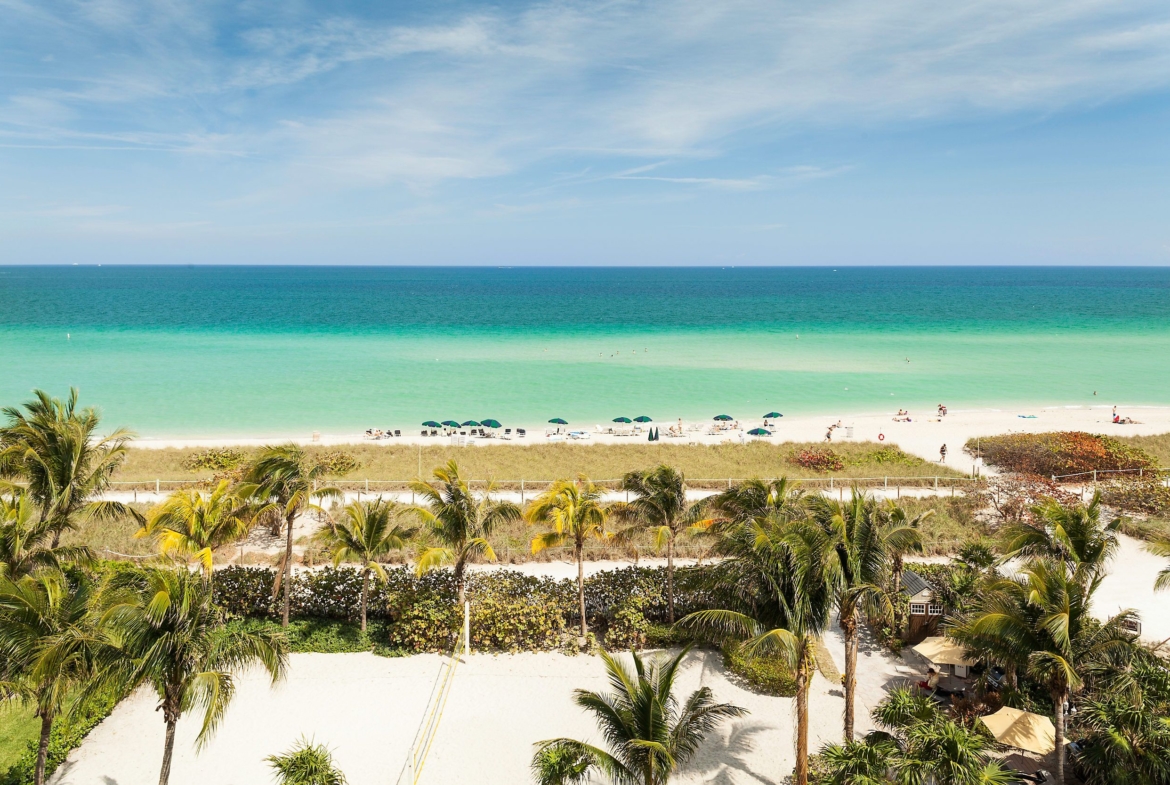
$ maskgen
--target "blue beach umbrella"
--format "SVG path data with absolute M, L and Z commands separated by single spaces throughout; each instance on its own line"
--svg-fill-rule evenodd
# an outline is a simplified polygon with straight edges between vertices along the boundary
M 652 422 L 652 419 L 647 416 L 643 415 L 635 418 L 634 417 L 634 421 L 640 423 L 647 423 Z
M 441 423 L 431 420 L 422 423 L 423 427 L 433 428 L 437 428 L 442 427 Z
M 748 435 L 757 436 L 770 436 L 771 432 L 763 428 L 755 428 L 748 431 Z
M 499 421 L 492 419 L 486 419 L 481 422 L 482 426 L 494 429 L 502 427 Z
M 550 424 L 567 425 L 567 421 L 562 418 L 556 417 L 548 421 Z
M 623 417 L 616 417 L 611 422 L 628 424 L 632 422 L 631 418 Z
M 470 420 L 462 423 L 461 427 L 480 427 L 481 423 L 473 420 Z
M 729 415 L 725 414 L 721 414 L 712 418 L 716 421 L 730 421 L 735 419 Z
M 446 427 L 455 428 L 459 427 L 461 425 L 456 421 L 452 420 L 442 421 L 442 425 Z
M 783 416 L 780 412 L 771 412 L 770 413 L 763 415 L 763 419 L 775 419 L 779 418 Z

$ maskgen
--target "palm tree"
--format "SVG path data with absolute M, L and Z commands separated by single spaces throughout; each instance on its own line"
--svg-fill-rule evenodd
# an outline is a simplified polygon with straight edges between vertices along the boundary
M 728 527 L 749 524 L 755 520 L 775 515 L 787 517 L 799 517 L 806 498 L 803 492 L 785 477 L 769 481 L 754 479 L 746 480 L 706 500 L 706 508 L 711 524 L 710 530 L 717 534 Z
M 1063 505 L 1053 499 L 1047 499 L 1032 508 L 1032 520 L 1024 520 L 1005 526 L 1003 530 L 1004 558 L 1023 557 L 1037 557 L 1058 560 L 1083 573 L 1087 577 L 1101 572 L 1117 550 L 1121 519 L 1117 518 L 1106 524 L 1101 523 L 1101 496 L 1096 491 L 1088 504 Z
M 808 785 L 809 690 L 814 671 L 816 640 L 828 626 L 839 580 L 834 540 L 813 522 L 773 517 L 756 521 L 721 539 L 717 545 L 723 559 L 709 570 L 708 580 L 735 598 L 735 608 L 692 612 L 680 624 L 700 635 L 724 641 L 742 641 L 741 650 L 746 656 L 781 655 L 795 677 L 797 722 L 795 784 Z
M 379 561 L 392 551 L 404 549 L 417 530 L 401 524 L 402 510 L 395 502 L 378 501 L 354 502 L 345 507 L 341 521 L 329 521 L 313 538 L 330 552 L 335 566 L 346 560 L 359 561 L 362 571 L 362 586 L 360 602 L 361 631 L 365 633 L 367 626 L 367 605 L 371 574 L 379 581 L 386 581 L 386 573 Z
M 1147 550 L 1156 555 L 1165 558 L 1170 559 L 1170 538 L 1164 538 L 1146 544 Z M 1158 591 L 1170 589 L 1170 564 L 1169 564 L 1158 573 L 1155 583 L 1155 591 Z
M 1103 576 L 1097 574 L 1087 578 L 1084 572 L 1050 559 L 1034 559 L 1014 577 L 997 580 L 985 589 L 980 607 L 970 618 L 957 620 L 949 633 L 988 663 L 1016 668 L 1047 687 L 1053 705 L 1057 759 L 1057 780 L 1064 783 L 1065 710 L 1072 694 L 1080 690 L 1089 673 L 1121 668 L 1135 651 L 1132 629 L 1137 616 L 1128 610 L 1099 623 L 1090 613 L 1092 598 Z
M 634 529 L 649 529 L 654 535 L 655 547 L 660 550 L 665 546 L 667 553 L 667 579 L 668 623 L 675 623 L 674 572 L 674 550 L 677 537 L 687 528 L 698 530 L 707 528 L 709 524 L 704 519 L 705 504 L 688 502 L 686 496 L 686 483 L 682 473 L 667 465 L 660 465 L 652 470 L 626 473 L 620 487 L 635 497 L 629 502 L 614 503 L 611 508 L 611 515 L 632 523 L 632 527 L 618 536 L 628 538 Z
M 411 482 L 411 489 L 423 498 L 425 504 L 416 509 L 428 531 L 440 544 L 425 549 L 420 556 L 417 567 L 419 574 L 447 564 L 452 564 L 460 608 L 466 601 L 465 569 L 469 560 L 479 555 L 494 561 L 495 555 L 487 538 L 495 527 L 506 522 L 520 520 L 523 514 L 515 503 L 493 499 L 494 484 L 489 482 L 482 493 L 477 496 L 461 476 L 457 463 L 452 459 L 444 466 L 433 469 L 434 483 L 428 483 L 420 479 Z
M 206 580 L 212 581 L 214 550 L 246 535 L 249 527 L 244 507 L 231 490 L 230 483 L 224 479 L 208 496 L 197 490 L 180 490 L 173 493 L 161 505 L 151 512 L 146 522 L 135 536 L 157 538 L 162 554 L 185 561 L 193 560 L 199 562 Z
M 1170 782 L 1170 723 L 1162 713 L 1124 698 L 1112 697 L 1087 701 L 1078 708 L 1077 723 L 1080 732 L 1078 762 L 1086 782 L 1092 785 L 1146 785 Z
M 93 671 L 94 655 L 100 646 L 91 608 L 92 584 L 82 573 L 71 574 L 68 578 L 58 570 L 45 570 L 17 579 L 0 576 L 0 698 L 15 699 L 32 705 L 41 724 L 34 778 L 36 785 L 43 785 L 49 741 L 54 721 L 67 710 L 68 696 Z
M 265 447 L 247 468 L 242 483 L 236 490 L 236 495 L 249 501 L 253 514 L 253 521 L 265 516 L 277 516 L 286 529 L 286 545 L 276 589 L 283 583 L 282 626 L 288 627 L 291 599 L 291 574 L 294 521 L 307 509 L 325 513 L 314 501 L 326 498 L 341 498 L 341 492 L 334 487 L 316 488 L 318 480 L 327 473 L 327 468 L 309 460 L 303 449 L 294 444 Z
M 533 555 L 548 547 L 555 547 L 572 542 L 578 574 L 577 578 L 580 620 L 580 635 L 583 640 L 587 634 L 583 565 L 583 548 L 588 539 L 605 540 L 609 536 L 605 529 L 607 510 L 602 503 L 603 490 L 583 476 L 575 483 L 564 480 L 554 483 L 545 493 L 534 499 L 525 515 L 531 524 L 549 526 L 551 530 L 534 538 L 531 545 Z
M 665 785 L 676 771 L 693 757 L 703 740 L 724 719 L 743 716 L 747 711 L 732 704 L 717 704 L 709 687 L 703 687 L 693 692 L 681 706 L 673 693 L 674 683 L 681 663 L 689 650 L 688 646 L 673 657 L 645 661 L 633 651 L 633 670 L 627 667 L 605 651 L 601 652 L 612 690 L 608 695 L 576 689 L 574 699 L 578 706 L 593 714 L 609 748 L 605 750 L 582 741 L 560 738 L 539 742 L 532 766 L 539 785 L 564 785 L 583 782 L 595 769 L 616 785 Z
M 156 691 L 166 727 L 165 744 L 159 782 L 164 785 L 169 781 L 176 726 L 183 713 L 202 707 L 202 726 L 196 741 L 199 748 L 206 744 L 222 719 L 235 692 L 233 674 L 259 664 L 267 670 L 275 684 L 287 669 L 288 643 L 281 632 L 234 629 L 226 627 L 206 582 L 185 569 L 153 569 L 116 575 L 107 590 L 102 624 L 118 648 L 118 656 L 107 658 L 103 671 L 106 679 L 128 690 L 145 683 Z
M 266 759 L 276 774 L 279 785 L 345 785 L 346 780 L 343 774 L 334 764 L 331 751 L 323 745 L 314 743 L 302 737 L 289 752 L 279 755 L 269 755 Z
M 106 520 L 129 516 L 141 521 L 141 515 L 128 506 L 117 502 L 97 500 L 108 489 L 111 477 L 126 457 L 126 445 L 134 435 L 123 428 L 101 438 L 95 436 L 101 419 L 92 408 L 77 409 L 78 390 L 72 387 L 67 401 L 52 398 L 44 391 L 34 390 L 35 399 L 24 404 L 24 412 L 15 406 L 0 410 L 7 422 L 0 430 L 0 473 L 21 478 L 27 483 L 28 492 L 38 509 L 41 521 L 48 521 L 54 548 L 58 545 L 62 532 L 76 527 L 78 516 Z
M 64 546 L 52 546 L 51 521 L 38 518 L 31 497 L 26 493 L 18 491 L 7 497 L 0 497 L 0 576 L 7 576 L 13 580 L 43 569 L 58 570 L 66 563 L 89 563 L 94 559 L 90 548 L 84 545 Z
M 929 698 L 916 695 L 906 688 L 896 688 L 873 712 L 873 719 L 883 730 L 873 732 L 861 741 L 848 740 L 842 745 L 828 745 L 820 751 L 827 770 L 825 781 L 831 785 L 908 785 L 928 782 L 937 785 L 1004 785 L 1017 781 L 1011 772 L 988 756 L 994 745 L 986 735 L 964 727 L 946 718 Z
M 844 737 L 847 742 L 854 739 L 858 641 L 862 610 L 871 619 L 889 619 L 894 612 L 889 579 L 894 553 L 901 554 L 921 545 L 916 521 L 907 522 L 907 516 L 900 507 L 883 510 L 874 501 L 855 489 L 848 504 L 821 497 L 810 499 L 809 504 L 815 520 L 833 541 L 835 554 L 838 560 L 836 596 L 839 624 L 843 632 L 845 647 L 844 710 Z

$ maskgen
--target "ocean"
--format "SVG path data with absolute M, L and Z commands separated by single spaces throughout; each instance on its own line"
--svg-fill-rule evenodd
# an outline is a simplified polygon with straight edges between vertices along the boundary
M 414 430 L 424 420 L 495 418 L 507 425 L 535 425 L 557 416 L 582 425 L 645 414 L 657 420 L 706 419 L 723 412 L 745 420 L 775 409 L 787 415 L 877 412 L 945 403 L 952 409 L 1021 405 L 1170 405 L 1170 268 L 507 268 L 77 266 L 0 268 L 0 406 L 23 402 L 37 386 L 60 396 L 76 385 L 84 404 L 97 405 L 109 425 L 126 425 L 146 437 L 341 434 L 378 426 Z

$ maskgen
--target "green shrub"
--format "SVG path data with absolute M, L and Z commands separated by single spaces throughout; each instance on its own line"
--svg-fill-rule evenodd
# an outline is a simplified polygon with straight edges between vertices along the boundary
M 882 465 L 917 465 L 923 463 L 922 459 L 908 454 L 896 446 L 888 445 L 868 452 L 849 460 L 849 465 L 862 466 L 871 463 Z
M 753 688 L 764 694 L 783 697 L 793 697 L 796 693 L 796 684 L 792 673 L 785 662 L 778 657 L 772 656 L 744 657 L 738 644 L 728 644 L 723 647 L 724 665 L 728 670 L 747 681 Z
M 789 457 L 788 461 L 793 464 L 809 470 L 820 472 L 840 471 L 845 468 L 845 462 L 841 456 L 830 448 L 818 447 L 811 447 L 800 450 Z
M 247 458 L 246 454 L 239 450 L 231 448 L 213 448 L 194 453 L 186 457 L 182 462 L 183 468 L 193 471 L 202 470 L 208 470 L 216 472 L 235 469 L 241 465 Z
M 1163 484 L 1161 477 L 1155 474 L 1150 474 L 1140 477 L 1129 476 L 1115 479 L 1102 485 L 1100 489 L 1103 503 L 1127 512 L 1157 514 L 1170 511 L 1170 488 Z
M 1011 472 L 1049 477 L 1095 471 L 1148 469 L 1157 466 L 1154 458 L 1142 450 L 1107 436 L 1071 431 L 1034 434 L 1010 434 L 969 439 L 964 448 L 969 454 L 982 456 L 986 464 Z
M 336 450 L 322 453 L 315 462 L 328 474 L 338 476 L 343 476 L 360 468 L 361 462 L 352 454 L 345 451 Z

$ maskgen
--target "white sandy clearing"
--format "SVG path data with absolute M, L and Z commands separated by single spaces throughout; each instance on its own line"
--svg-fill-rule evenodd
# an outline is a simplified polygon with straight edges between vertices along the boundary
M 1094 406 L 1062 406 L 1006 405 L 996 408 L 958 410 L 952 408 L 946 417 L 938 419 L 935 408 L 917 409 L 910 406 L 911 422 L 893 422 L 893 415 L 902 404 L 892 402 L 889 411 L 855 414 L 829 411 L 822 415 L 804 415 L 781 418 L 767 441 L 823 441 L 828 426 L 837 422 L 854 427 L 852 441 L 877 441 L 880 435 L 908 452 L 930 460 L 938 460 L 940 445 L 948 445 L 948 464 L 962 471 L 971 471 L 973 460 L 961 452 L 966 439 L 1012 432 L 1034 432 L 1077 430 L 1114 435 L 1147 435 L 1170 431 L 1170 407 L 1119 406 L 1119 414 L 1138 420 L 1140 424 L 1116 425 L 1111 422 L 1112 402 Z M 281 441 L 313 443 L 312 434 L 299 433 L 258 438 L 247 435 L 136 440 L 133 446 L 143 448 L 237 446 L 254 446 Z M 677 439 L 668 438 L 664 431 L 677 420 L 667 418 L 653 423 L 664 433 L 659 444 L 680 443 L 718 444 L 726 442 L 739 443 L 741 431 L 763 424 L 759 419 L 740 419 L 741 430 L 707 434 L 710 422 L 695 423 L 702 428 Z M 545 444 L 544 425 L 531 423 L 526 439 L 468 439 L 469 446 Z M 372 444 L 449 444 L 448 438 L 420 436 L 420 427 L 402 428 L 403 437 L 377 441 Z M 646 435 L 622 437 L 592 433 L 588 439 L 575 444 L 644 442 Z M 362 442 L 361 433 L 321 434 L 316 443 L 334 445 Z M 595 423 L 573 423 L 570 427 L 593 431 Z M 847 441 L 844 429 L 834 431 L 833 441 Z
M 258 671 L 245 675 L 221 728 L 201 754 L 192 746 L 199 726 L 193 717 L 179 723 L 171 781 L 175 785 L 256 785 L 273 781 L 263 757 L 288 749 L 302 734 L 329 745 L 351 785 L 395 784 L 441 662 L 435 654 L 388 660 L 367 654 L 293 654 L 288 679 L 273 690 Z M 529 765 L 535 741 L 564 735 L 600 743 L 594 724 L 570 699 L 574 688 L 607 690 L 601 661 L 595 657 L 546 654 L 472 655 L 461 665 L 421 782 L 517 785 L 531 781 Z M 749 708 L 750 715 L 727 723 L 709 738 L 694 761 L 675 780 L 680 783 L 780 783 L 790 772 L 794 762 L 792 700 L 762 696 L 741 688 L 724 672 L 718 652 L 692 652 L 677 683 L 683 695 L 703 684 L 712 688 L 717 699 Z M 50 781 L 56 785 L 148 785 L 157 782 L 165 728 L 152 696 L 141 691 L 122 703 L 71 755 Z M 812 688 L 810 745 L 814 749 L 841 736 L 842 700 L 818 674 Z

